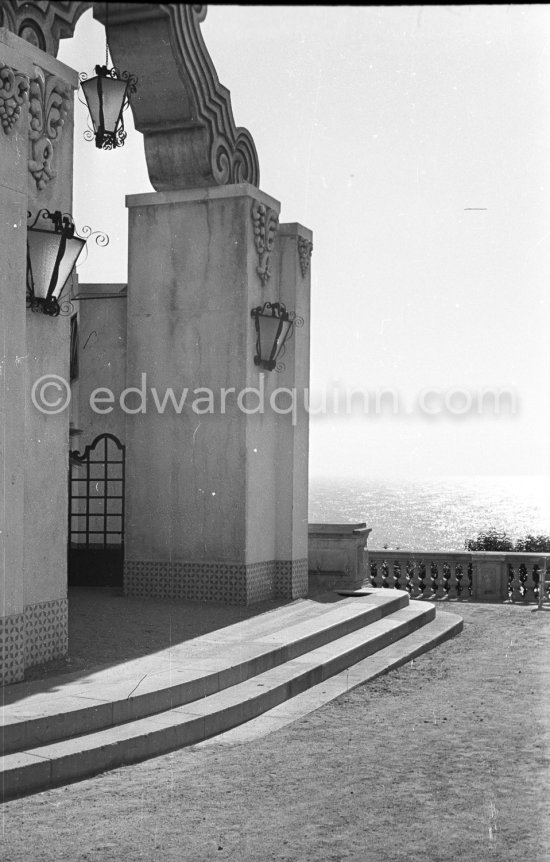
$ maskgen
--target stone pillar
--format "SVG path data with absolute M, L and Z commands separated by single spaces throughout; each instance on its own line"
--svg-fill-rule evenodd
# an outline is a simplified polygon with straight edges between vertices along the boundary
M 35 215 L 42 209 L 70 211 L 72 203 L 72 115 L 73 91 L 79 81 L 76 72 L 6 29 L 0 29 L 0 60 L 4 73 L 0 81 L 0 102 L 2 108 L 0 138 L 0 193 L 2 200 L 2 314 L 3 368 L 2 405 L 3 439 L 2 443 L 4 508 L 1 540 L 4 544 L 2 586 L 3 680 L 10 683 L 23 677 L 24 667 L 61 656 L 67 653 L 67 579 L 66 575 L 68 411 L 44 413 L 37 409 L 31 395 L 34 383 L 45 375 L 57 375 L 69 382 L 69 318 L 51 318 L 25 309 L 27 210 Z M 49 389 L 46 397 L 56 400 L 60 393 Z
M 300 581 L 300 567 L 307 554 L 307 523 L 302 521 L 307 489 L 307 435 L 269 408 L 270 396 L 282 382 L 277 372 L 260 372 L 254 362 L 256 335 L 250 311 L 265 302 L 284 301 L 281 273 L 288 267 L 286 241 L 282 271 L 273 244 L 280 204 L 254 187 L 245 183 L 227 186 L 129 196 L 129 264 L 127 354 L 127 386 L 140 390 L 124 396 L 125 407 L 135 411 L 126 415 L 127 472 L 125 557 L 125 593 L 137 595 L 166 596 L 247 604 L 281 594 L 305 594 L 308 585 Z M 294 346 L 288 350 L 285 385 L 294 386 L 294 358 L 308 352 L 297 329 Z M 296 483 L 280 481 L 280 474 L 289 476 L 302 459 Z M 299 501 L 294 520 L 291 509 L 293 500 Z M 277 497 L 282 491 L 286 497 L 278 508 Z M 308 365 L 300 373 L 302 386 Z M 172 389 L 175 403 L 165 396 Z M 297 290 L 293 279 L 290 297 Z
M 69 384 L 70 317 L 65 315 L 54 318 L 27 310 L 25 461 L 25 504 L 24 571 L 25 595 L 25 665 L 29 666 L 61 657 L 68 651 L 67 547 L 69 409 L 55 413 L 41 413 L 30 398 L 34 383 L 44 375 L 57 375 Z M 73 165 L 73 93 L 78 85 L 78 75 L 74 70 L 25 41 L 21 46 L 33 60 L 34 72 L 31 87 L 28 181 L 28 209 L 34 214 L 44 207 L 51 211 L 72 212 Z M 64 393 L 49 390 L 48 396 L 54 399 L 64 397 Z
M 478 555 L 474 554 L 472 559 L 473 563 L 472 582 L 472 601 L 502 602 L 508 600 L 508 567 L 505 555 L 497 553 L 485 553 Z
M 298 223 L 280 224 L 276 242 L 280 299 L 296 317 L 293 337 L 287 343 L 277 383 L 280 387 L 294 388 L 296 413 L 278 416 L 278 438 L 276 480 L 277 486 L 277 553 L 276 594 L 287 599 L 305 595 L 308 591 L 308 483 L 309 415 L 305 409 L 309 393 L 310 337 L 310 297 L 312 238 L 312 232 Z
M 0 439 L 0 464 L 2 487 L 0 497 L 0 683 L 7 684 L 23 678 L 24 668 L 23 502 L 24 498 L 24 454 L 25 388 L 26 321 L 25 308 L 27 179 L 27 136 L 29 80 L 32 74 L 32 63 L 11 45 L 10 35 L 0 29 L 0 107 L 4 112 L 1 117 L 0 140 L 0 246 L 2 250 L 2 265 L 0 269 L 0 291 L 1 315 L 0 332 L 1 354 L 0 383 L 0 416 L 2 424 Z

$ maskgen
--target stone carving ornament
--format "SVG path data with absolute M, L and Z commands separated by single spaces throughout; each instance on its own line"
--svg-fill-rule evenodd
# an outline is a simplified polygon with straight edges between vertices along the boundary
M 229 91 L 220 83 L 202 37 L 200 26 L 206 16 L 206 6 L 172 3 L 108 3 L 108 21 L 104 3 L 95 3 L 94 16 L 108 26 L 108 41 L 114 65 L 139 76 L 139 86 L 131 102 L 136 129 L 143 133 L 149 176 L 153 187 L 158 191 L 249 182 L 256 187 L 259 183 L 259 166 L 253 139 L 246 129 L 235 127 Z
M 29 81 L 26 75 L 17 72 L 7 65 L 0 63 L 0 122 L 5 133 L 10 134 L 21 113 L 21 108 L 24 102 L 28 99 Z
M 298 248 L 299 260 L 302 277 L 305 278 L 306 275 L 309 268 L 313 249 L 313 245 L 311 241 L 303 237 L 299 236 L 298 239 Z
M 254 239 L 255 245 L 259 258 L 259 264 L 256 270 L 264 287 L 271 275 L 270 262 L 270 256 L 273 249 L 275 239 L 278 226 L 278 216 L 274 211 L 262 204 L 254 202 L 252 206 L 251 214 L 254 227 Z
M 35 76 L 30 83 L 29 118 L 29 170 L 35 180 L 38 190 L 42 190 L 56 175 L 52 162 L 55 144 L 59 142 L 70 105 L 70 91 L 67 85 L 56 76 L 43 72 L 39 67 L 35 67 Z

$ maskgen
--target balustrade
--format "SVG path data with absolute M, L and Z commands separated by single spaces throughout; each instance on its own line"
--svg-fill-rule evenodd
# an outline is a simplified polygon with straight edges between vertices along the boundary
M 462 601 L 470 599 L 493 601 L 509 601 L 517 603 L 539 603 L 542 575 L 550 560 L 550 554 L 479 552 L 417 552 L 382 550 L 369 550 L 370 582 L 373 587 L 397 588 L 408 591 L 411 598 Z M 549 600 L 550 583 L 546 582 L 543 599 Z

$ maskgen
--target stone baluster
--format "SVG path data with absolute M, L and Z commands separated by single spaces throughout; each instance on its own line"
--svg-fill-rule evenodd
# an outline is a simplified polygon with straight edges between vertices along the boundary
M 522 566 L 525 570 L 525 578 L 523 582 L 524 591 L 523 602 L 535 602 L 537 599 L 535 591 L 536 585 L 534 575 L 534 561 L 528 559 Z
M 402 564 L 402 572 L 403 576 L 402 581 L 403 587 L 411 596 L 412 590 L 412 564 L 410 560 L 404 560 Z
M 509 565 L 512 572 L 511 589 L 511 598 L 513 602 L 523 602 L 523 594 L 520 573 L 520 566 L 517 562 Z
M 407 590 L 406 584 L 407 580 L 406 573 L 406 560 L 401 559 L 394 562 L 393 568 L 394 578 L 394 588 L 401 590 Z
M 468 567 L 468 563 L 457 563 L 455 568 L 457 580 L 457 588 L 458 598 L 461 600 L 467 600 L 470 595 L 469 590 Z
M 425 588 L 423 596 L 427 599 L 434 599 L 437 585 L 437 566 L 428 558 L 425 563 Z
M 409 582 L 411 598 L 418 598 L 421 594 L 420 565 L 416 560 L 409 560 L 409 574 L 410 578 Z
M 369 569 L 370 575 L 370 580 L 371 586 L 375 587 L 380 586 L 378 575 L 378 568 L 379 564 L 375 561 L 371 561 Z
M 430 564 L 423 561 L 419 564 L 420 572 L 419 576 L 420 578 L 420 594 L 419 598 L 424 599 L 429 599 L 431 595 L 430 578 Z
M 448 575 L 446 584 L 447 588 L 447 595 L 448 599 L 458 599 L 458 588 L 457 569 L 460 565 L 453 561 L 448 564 L 447 571 Z
M 432 564 L 433 577 L 432 582 L 435 594 L 434 598 L 438 600 L 446 598 L 445 581 L 445 564 L 441 561 L 437 563 Z

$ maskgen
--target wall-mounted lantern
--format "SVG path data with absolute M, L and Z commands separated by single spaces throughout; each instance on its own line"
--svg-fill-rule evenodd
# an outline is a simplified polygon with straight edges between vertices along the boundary
M 62 214 L 59 210 L 52 213 L 44 209 L 39 211 L 32 225 L 28 225 L 27 240 L 27 306 L 51 316 L 56 316 L 60 313 L 59 297 L 72 272 L 74 266 L 85 245 L 86 240 L 75 235 L 75 227 L 71 216 Z M 40 218 L 51 221 L 53 225 L 53 230 L 35 226 Z
M 124 129 L 123 114 L 130 102 L 131 94 L 135 93 L 136 89 L 137 77 L 126 72 L 120 72 L 115 68 L 108 69 L 107 65 L 103 66 L 97 65 L 95 69 L 95 77 L 88 79 L 86 73 L 80 73 L 81 85 L 94 129 L 84 133 L 85 140 L 91 140 L 95 139 L 96 147 L 109 150 L 123 145 L 127 134 Z
M 251 310 L 251 316 L 255 321 L 257 337 L 256 342 L 256 354 L 254 358 L 255 364 L 270 371 L 276 368 L 278 358 L 282 353 L 285 343 L 290 335 L 292 330 L 294 319 L 294 314 L 287 311 L 284 303 L 272 303 L 266 302 L 263 306 L 259 306 Z
M 84 238 L 75 234 L 75 226 L 71 215 L 56 211 L 52 213 L 42 208 L 27 229 L 27 288 L 26 301 L 27 307 L 50 316 L 58 316 L 61 310 L 59 299 L 78 259 L 92 233 L 89 227 L 83 228 Z M 103 246 L 107 245 L 109 241 L 105 234 L 96 232 L 96 243 Z M 53 224 L 53 230 L 37 226 L 39 219 L 49 221 Z M 33 217 L 28 212 L 28 218 Z

